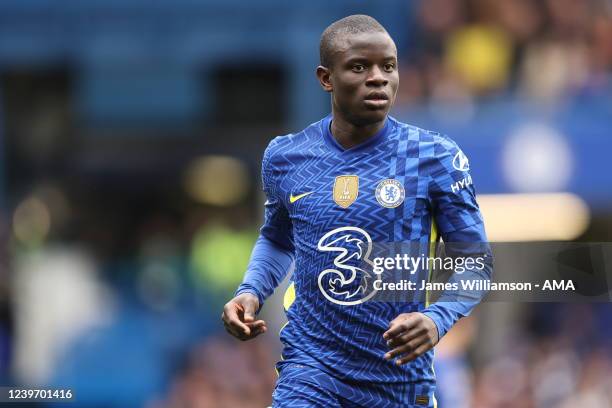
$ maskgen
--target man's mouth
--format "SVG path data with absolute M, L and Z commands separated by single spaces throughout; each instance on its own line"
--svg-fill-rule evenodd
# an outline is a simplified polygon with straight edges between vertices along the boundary
M 386 101 L 389 99 L 386 93 L 382 92 L 370 92 L 365 98 L 365 100 L 369 100 L 378 101 L 384 100 Z
M 376 109 L 383 108 L 389 103 L 389 99 L 386 93 L 382 92 L 370 92 L 365 98 L 365 104 L 370 108 Z

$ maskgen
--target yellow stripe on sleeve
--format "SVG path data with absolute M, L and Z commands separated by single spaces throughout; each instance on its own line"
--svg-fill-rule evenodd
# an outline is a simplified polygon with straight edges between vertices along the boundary
M 283 300 L 283 305 L 286 312 L 294 302 L 296 297 L 295 288 L 295 284 L 293 281 L 289 286 L 285 292 Z
M 436 254 L 436 248 L 439 238 L 439 236 L 436 222 L 432 217 L 430 233 L 429 240 L 429 258 L 435 258 Z M 431 282 L 432 278 L 433 268 L 434 262 L 431 262 L 429 266 L 428 277 L 428 282 Z M 430 305 L 429 292 L 430 291 L 426 291 L 425 298 L 425 307 L 428 307 Z

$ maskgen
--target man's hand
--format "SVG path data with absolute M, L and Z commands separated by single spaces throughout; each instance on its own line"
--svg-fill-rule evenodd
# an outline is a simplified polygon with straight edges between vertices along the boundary
M 405 364 L 415 359 L 435 346 L 439 340 L 438 332 L 436 324 L 428 317 L 421 313 L 415 312 L 401 314 L 390 322 L 389 329 L 383 334 L 383 338 L 387 341 L 387 344 L 391 350 L 383 356 L 386 360 L 390 360 L 398 356 L 402 356 L 395 361 L 398 366 Z
M 226 331 L 235 337 L 243 341 L 249 340 L 267 331 L 266 323 L 262 320 L 255 320 L 255 314 L 259 307 L 259 302 L 258 297 L 250 293 L 243 293 L 230 300 L 225 306 L 221 318 L 223 320 Z

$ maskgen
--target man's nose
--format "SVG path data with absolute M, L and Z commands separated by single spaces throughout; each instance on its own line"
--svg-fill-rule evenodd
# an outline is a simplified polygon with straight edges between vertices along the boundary
M 384 86 L 388 84 L 388 80 L 384 74 L 383 70 L 378 66 L 374 65 L 370 71 L 366 83 L 367 85 L 380 86 Z

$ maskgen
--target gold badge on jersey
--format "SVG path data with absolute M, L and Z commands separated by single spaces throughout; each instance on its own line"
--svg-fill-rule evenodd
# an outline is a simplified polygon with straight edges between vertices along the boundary
M 340 207 L 345 208 L 349 207 L 356 199 L 358 195 L 359 185 L 359 177 L 355 175 L 345 175 L 343 176 L 337 176 L 334 183 L 333 196 L 334 200 Z

